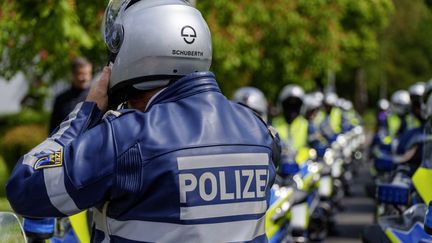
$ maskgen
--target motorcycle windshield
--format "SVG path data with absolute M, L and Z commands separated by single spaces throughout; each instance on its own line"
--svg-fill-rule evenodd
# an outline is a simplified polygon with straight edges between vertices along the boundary
M 18 218 L 15 214 L 11 213 L 4 212 L 0 212 L 0 242 L 17 243 L 27 242 L 22 228 Z

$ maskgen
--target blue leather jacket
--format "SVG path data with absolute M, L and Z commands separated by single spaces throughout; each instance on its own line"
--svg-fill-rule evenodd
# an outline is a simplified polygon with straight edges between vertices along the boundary
M 152 100 L 146 112 L 129 109 L 108 112 L 104 118 L 94 103 L 81 102 L 69 116 L 51 136 L 20 159 L 6 187 L 8 198 L 14 210 L 21 215 L 32 217 L 59 217 L 73 214 L 88 208 L 94 208 L 93 242 L 239 242 L 247 241 L 267 242 L 264 229 L 265 213 L 269 205 L 270 189 L 275 177 L 275 168 L 273 164 L 274 146 L 277 141 L 264 123 L 247 108 L 229 101 L 222 95 L 212 73 L 203 72 L 188 75 L 172 84 Z

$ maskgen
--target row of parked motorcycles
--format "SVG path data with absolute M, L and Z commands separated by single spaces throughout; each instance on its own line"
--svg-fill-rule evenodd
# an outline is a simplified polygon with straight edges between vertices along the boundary
M 363 127 L 357 126 L 344 134 L 339 135 L 320 156 L 315 150 L 299 151 L 295 156 L 287 145 L 283 146 L 282 154 L 281 169 L 283 176 L 279 176 L 271 190 L 271 203 L 266 216 L 266 231 L 269 242 L 307 242 L 324 240 L 334 225 L 334 215 L 342 208 L 341 201 L 344 196 L 349 193 L 349 185 L 363 162 L 366 138 Z M 307 157 L 298 155 L 307 153 Z M 303 162 L 301 157 L 306 158 Z
M 374 165 L 373 169 L 374 179 L 373 185 L 369 185 L 368 190 L 376 200 L 376 210 L 375 214 L 376 224 L 367 228 L 363 235 L 363 242 L 378 242 L 407 243 L 432 242 L 432 232 L 431 228 L 432 224 L 432 204 L 426 204 L 432 201 L 432 191 L 430 187 L 432 180 L 432 174 L 429 172 L 432 167 L 432 141 L 428 134 L 432 134 L 432 129 L 429 128 L 430 131 L 425 131 L 425 139 L 421 145 L 423 149 L 422 163 L 412 174 L 411 169 L 408 165 L 400 164 L 394 157 L 388 156 L 391 145 L 380 144 L 374 148 Z

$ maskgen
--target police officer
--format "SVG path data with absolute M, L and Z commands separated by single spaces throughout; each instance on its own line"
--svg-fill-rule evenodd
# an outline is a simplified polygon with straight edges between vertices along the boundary
M 282 110 L 283 117 L 278 117 L 274 119 L 273 124 L 277 130 L 283 142 L 287 143 L 296 151 L 307 146 L 307 120 L 302 116 L 301 111 L 305 94 L 303 89 L 297 85 L 286 85 L 282 90 L 279 95 L 279 104 Z
M 84 58 L 79 57 L 72 60 L 72 83 L 70 88 L 59 95 L 55 99 L 51 116 L 49 132 L 53 132 L 67 116 L 73 109 L 77 103 L 84 101 L 87 95 L 90 82 L 92 78 L 92 67 L 91 63 Z
M 255 112 L 266 122 L 268 121 L 268 103 L 266 98 L 262 91 L 254 87 L 242 87 L 235 92 L 233 97 L 233 101 L 237 102 L 246 106 L 250 108 Z
M 407 117 L 411 109 L 411 101 L 410 96 L 408 91 L 404 90 L 398 90 L 392 95 L 391 100 L 391 109 L 392 113 L 388 119 L 389 135 L 391 139 L 392 139 L 400 135 L 406 131 L 408 127 L 407 121 Z
M 315 94 L 309 94 L 305 95 L 304 100 L 303 109 L 302 107 L 302 112 L 308 123 L 308 136 L 307 140 L 308 146 L 316 150 L 318 155 L 318 156 L 322 157 L 324 154 L 327 147 L 326 141 L 320 132 L 319 127 L 315 122 L 316 116 L 320 110 L 322 103 L 321 99 Z
M 105 16 L 105 40 L 111 55 L 112 69 L 105 67 L 100 80 L 92 85 L 85 102 L 78 104 L 61 125 L 59 130 L 20 159 L 6 187 L 8 199 L 16 212 L 24 216 L 47 217 L 70 215 L 94 206 L 93 242 L 249 242 L 266 242 L 264 217 L 270 197 L 269 192 L 275 176 L 274 163 L 278 156 L 276 135 L 272 134 L 264 123 L 249 109 L 226 99 L 221 93 L 213 74 L 208 72 L 212 56 L 210 32 L 200 12 L 184 1 L 178 0 L 149 0 L 145 1 L 110 1 Z M 114 107 L 125 102 L 131 108 L 105 112 L 108 105 Z
M 425 83 L 417 83 L 412 85 L 409 90 L 411 102 L 411 109 L 413 117 L 418 124 L 412 125 L 412 128 L 407 128 L 407 130 L 400 136 L 396 151 L 397 157 L 396 155 L 395 161 L 399 163 L 406 163 L 409 167 L 409 175 L 412 175 L 419 166 L 422 160 L 423 152 L 423 145 L 426 138 L 424 133 L 425 127 L 425 116 L 423 108 L 423 96 L 425 92 Z
M 335 140 L 338 134 L 342 132 L 342 114 L 341 109 L 337 107 L 338 97 L 336 93 L 332 92 L 325 93 L 324 103 L 325 117 L 323 121 L 320 125 L 320 130 L 323 135 L 327 140 L 330 143 Z
M 388 100 L 384 98 L 383 98 L 378 101 L 377 106 L 378 108 L 376 117 L 377 131 L 378 132 L 382 130 L 387 132 L 388 135 L 388 119 L 390 104 Z

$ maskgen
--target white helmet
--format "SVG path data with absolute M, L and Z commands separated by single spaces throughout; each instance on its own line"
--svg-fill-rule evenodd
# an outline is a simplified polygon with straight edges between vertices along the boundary
M 243 104 L 247 106 L 258 113 L 265 121 L 267 120 L 268 108 L 268 104 L 267 100 L 265 96 L 259 89 L 252 87 L 245 87 L 238 89 L 234 94 L 233 100 L 239 103 Z
M 328 105 L 329 106 L 337 106 L 338 100 L 339 99 L 336 93 L 332 92 L 329 92 L 325 94 L 324 100 L 324 104 Z
M 307 115 L 310 112 L 317 110 L 321 107 L 321 102 L 320 98 L 316 96 L 317 95 L 313 93 L 311 94 L 306 94 L 304 98 L 303 106 L 302 107 L 302 111 L 303 115 Z
M 422 97 L 425 92 L 426 84 L 423 82 L 418 82 L 409 87 L 409 93 L 411 97 L 411 98 L 416 96 L 418 97 Z
M 410 96 L 408 91 L 404 90 L 398 90 L 392 95 L 391 100 L 392 108 L 395 113 L 399 115 L 405 115 L 410 111 L 411 101 Z
M 200 12 L 186 1 L 180 0 L 111 0 L 105 12 L 103 27 L 103 36 L 110 55 L 110 61 L 112 65 L 112 72 L 110 80 L 110 100 L 121 102 L 127 100 L 130 95 L 138 90 L 148 90 L 167 85 L 171 80 L 175 80 L 190 73 L 209 70 L 212 58 L 212 48 L 211 35 L 208 27 Z
M 284 103 L 282 102 L 289 98 L 297 98 L 302 101 L 303 101 L 304 95 L 305 95 L 304 91 L 300 86 L 296 85 L 286 85 L 282 90 L 279 95 L 279 103 Z
M 390 107 L 390 104 L 388 100 L 383 98 L 379 100 L 378 103 L 378 108 L 383 111 L 387 111 Z

